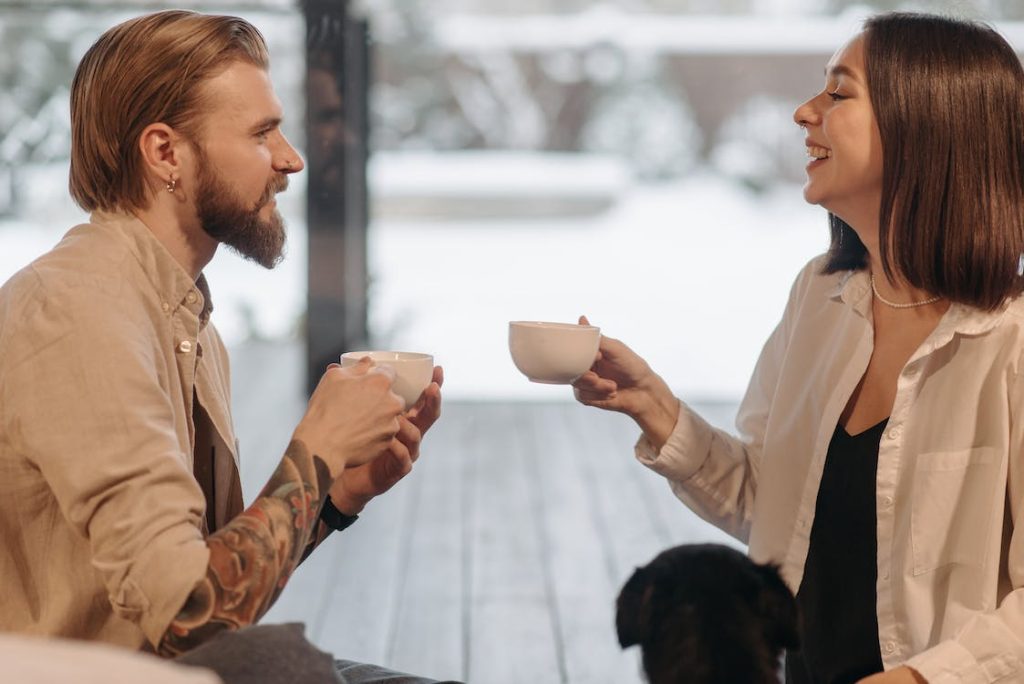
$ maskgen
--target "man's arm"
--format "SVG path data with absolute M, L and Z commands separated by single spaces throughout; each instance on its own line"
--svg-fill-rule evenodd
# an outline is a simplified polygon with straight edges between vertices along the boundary
M 301 559 L 320 524 L 318 515 L 331 482 L 328 465 L 301 441 L 293 439 L 281 462 L 260 494 L 252 505 L 207 539 L 210 555 L 207 574 L 191 593 L 181 610 L 172 621 L 158 647 L 160 655 L 173 656 L 190 649 L 224 629 L 235 629 L 255 623 L 272 605 Z
M 369 500 L 385 492 L 411 471 L 413 463 L 418 456 L 418 448 L 423 434 L 408 420 L 400 420 L 401 428 L 387 451 L 370 463 L 348 469 L 341 474 L 325 497 L 325 502 L 321 507 L 321 514 L 311 533 L 299 561 L 304 562 L 319 545 L 337 529 L 344 529 L 327 523 L 333 518 L 338 519 L 346 527 L 356 519 Z M 348 494 L 356 486 L 363 492 L 364 496 L 357 499 Z M 336 511 L 333 516 L 328 517 L 325 510 L 328 506 Z
M 433 371 L 432 381 L 414 407 L 406 412 L 399 420 L 399 429 L 387 451 L 371 462 L 356 467 L 346 468 L 334 482 L 329 492 L 332 504 L 342 515 L 350 517 L 357 516 L 372 499 L 386 492 L 411 471 L 419 456 L 420 445 L 423 437 L 440 416 L 442 399 L 441 390 L 444 380 L 443 369 L 438 365 Z M 333 530 L 321 518 L 300 560 L 305 560 L 319 544 L 327 538 Z
M 303 417 L 281 462 L 254 503 L 206 540 L 209 556 L 205 577 L 195 586 L 159 640 L 157 652 L 170 657 L 196 646 L 223 629 L 236 629 L 255 623 L 272 605 L 303 556 L 319 523 L 319 514 L 331 483 L 350 467 L 357 468 L 374 460 L 388 449 L 400 427 L 402 400 L 391 391 L 394 373 L 388 368 L 372 368 L 368 360 L 346 369 L 332 363 L 314 391 Z

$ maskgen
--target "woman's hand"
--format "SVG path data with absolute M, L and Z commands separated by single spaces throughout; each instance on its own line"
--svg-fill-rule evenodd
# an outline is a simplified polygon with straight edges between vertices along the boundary
M 621 341 L 603 335 L 595 361 L 591 368 L 573 383 L 575 397 L 582 404 L 608 410 L 625 413 L 636 421 L 656 449 L 660 449 L 674 429 L 678 414 L 678 402 L 663 379 L 655 373 L 643 359 Z M 579 320 L 580 325 L 589 325 L 587 318 L 582 315 Z

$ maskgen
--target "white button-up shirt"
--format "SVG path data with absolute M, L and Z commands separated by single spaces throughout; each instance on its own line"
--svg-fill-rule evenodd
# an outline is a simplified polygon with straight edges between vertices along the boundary
M 881 656 L 886 669 L 908 663 L 932 683 L 1024 681 L 1024 534 L 1015 528 L 1024 508 L 1024 399 L 1021 375 L 1024 350 L 1024 297 L 989 313 L 954 303 L 900 372 L 894 404 L 879 449 L 876 482 L 877 520 L 877 610 Z M 822 256 L 808 264 L 797 278 L 781 322 L 766 343 L 737 416 L 738 437 L 710 426 L 681 402 L 677 426 L 658 454 L 643 437 L 637 445 L 637 459 L 666 477 L 677 496 L 701 516 L 748 544 L 752 559 L 777 563 L 794 593 L 801 583 L 827 447 L 840 415 L 867 368 L 873 350 L 872 295 L 866 272 L 821 275 Z

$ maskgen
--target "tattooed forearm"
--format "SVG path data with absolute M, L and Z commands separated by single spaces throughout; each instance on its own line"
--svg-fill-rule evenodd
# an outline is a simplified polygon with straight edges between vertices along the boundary
M 300 563 L 306 560 L 307 557 L 330 535 L 333 530 L 322 521 L 318 521 L 306 547 L 301 556 Z
M 167 630 L 159 646 L 161 655 L 172 656 L 190 649 L 223 629 L 235 629 L 255 623 L 273 604 L 296 566 L 323 533 L 318 516 L 331 481 L 327 465 L 300 441 L 292 441 L 280 464 L 259 496 L 251 506 L 206 540 L 211 554 L 207 574 L 194 590 Z

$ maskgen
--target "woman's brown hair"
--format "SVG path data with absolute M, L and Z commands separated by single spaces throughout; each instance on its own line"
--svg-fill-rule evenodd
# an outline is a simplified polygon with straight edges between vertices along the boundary
M 143 129 L 160 121 L 197 140 L 199 115 L 205 110 L 203 83 L 218 74 L 232 62 L 241 60 L 266 69 L 270 63 L 264 39 L 257 29 L 241 18 L 175 10 L 133 18 L 106 31 L 86 53 L 76 70 L 71 89 L 71 147 L 70 192 L 77 204 L 86 210 L 131 211 L 148 205 L 148 193 L 138 144 Z
M 1024 290 L 1020 261 L 1024 252 L 1024 68 L 1011 47 L 996 31 L 982 24 L 926 14 L 890 13 L 869 18 L 864 27 L 866 74 L 871 101 L 880 132 L 883 152 L 882 198 L 879 219 L 880 258 L 887 277 L 899 275 L 912 286 L 953 301 L 991 310 Z M 867 252 L 852 228 L 839 218 L 830 214 L 831 241 L 825 273 L 867 267 Z

